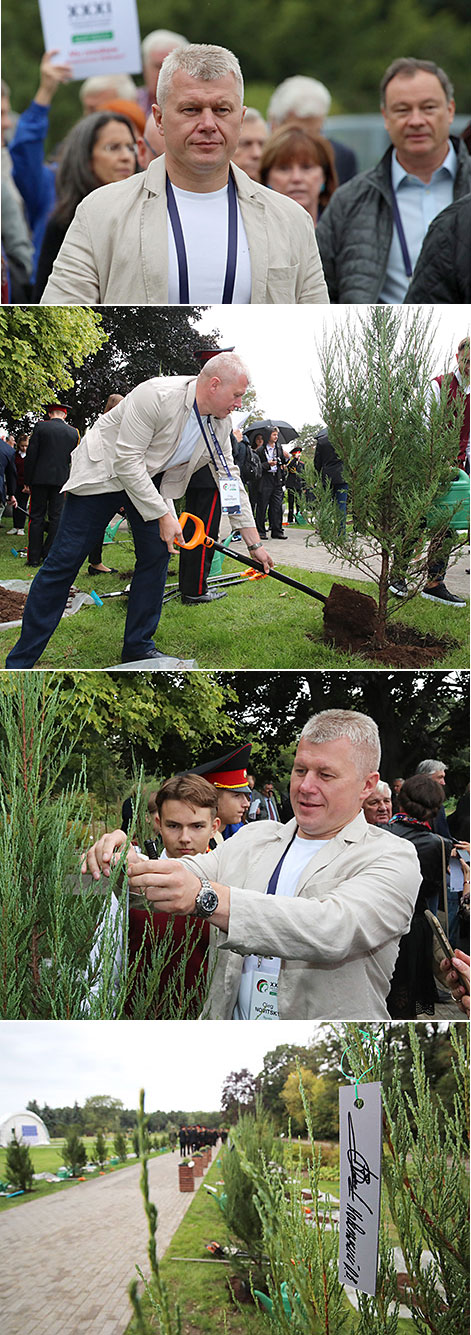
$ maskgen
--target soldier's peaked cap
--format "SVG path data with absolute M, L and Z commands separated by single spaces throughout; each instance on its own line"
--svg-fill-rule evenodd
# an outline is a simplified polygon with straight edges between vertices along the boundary
M 251 742 L 239 747 L 227 754 L 216 758 L 192 769 L 191 773 L 201 775 L 217 788 L 251 793 L 247 780 L 247 766 L 249 762 L 251 749 Z

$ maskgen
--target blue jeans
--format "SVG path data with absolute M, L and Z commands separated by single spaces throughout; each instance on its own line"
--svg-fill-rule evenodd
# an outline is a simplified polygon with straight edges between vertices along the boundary
M 161 539 L 158 520 L 144 521 L 127 495 L 123 492 L 89 495 L 67 494 L 58 531 L 50 552 L 32 583 L 25 608 L 20 639 L 7 656 L 6 668 L 32 668 L 42 654 L 64 611 L 70 588 L 93 544 L 119 508 L 124 504 L 133 535 L 136 559 L 136 564 L 129 594 L 122 656 L 129 661 L 145 657 L 155 646 L 152 638 L 159 622 L 170 554 L 166 545 Z

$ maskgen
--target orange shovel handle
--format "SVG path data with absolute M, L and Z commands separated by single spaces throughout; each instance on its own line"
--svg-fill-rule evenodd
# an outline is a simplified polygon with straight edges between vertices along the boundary
M 188 519 L 194 523 L 194 531 L 190 539 L 186 541 L 175 538 L 174 543 L 182 549 L 191 550 L 200 545 L 204 545 L 210 547 L 214 545 L 213 540 L 206 535 L 203 520 L 199 517 L 184 511 L 179 517 L 180 526 L 183 529 Z

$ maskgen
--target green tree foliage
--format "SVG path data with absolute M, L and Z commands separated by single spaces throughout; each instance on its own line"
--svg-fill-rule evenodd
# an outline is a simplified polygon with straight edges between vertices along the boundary
M 374 1049 L 372 1029 L 369 1038 L 356 1024 L 348 1024 L 335 1037 L 335 1047 L 348 1048 L 351 1072 L 360 1080 L 383 1079 L 383 1168 L 384 1194 L 403 1255 L 410 1297 L 401 1298 L 408 1303 L 414 1328 L 422 1335 L 446 1335 L 450 1328 L 463 1335 L 469 1330 L 469 1175 L 468 1171 L 469 1079 L 469 1029 L 465 1024 L 451 1024 L 448 1039 L 454 1093 L 446 1109 L 426 1073 L 425 1050 L 418 1025 L 400 1026 L 400 1044 L 380 1045 L 380 1054 Z M 399 1302 L 394 1252 L 387 1218 L 381 1229 L 376 1297 L 359 1294 L 359 1315 L 353 1314 L 338 1279 L 338 1230 L 330 1224 L 330 1207 L 319 1197 L 320 1157 L 314 1150 L 314 1130 L 306 1098 L 305 1111 L 312 1153 L 309 1181 L 313 1203 L 313 1223 L 307 1223 L 301 1202 L 301 1187 L 307 1185 L 299 1167 L 288 1184 L 264 1166 L 256 1170 L 241 1159 L 253 1179 L 253 1197 L 262 1227 L 262 1245 L 269 1262 L 267 1282 L 269 1295 L 268 1328 L 277 1335 L 318 1335 L 344 1331 L 346 1335 L 397 1335 Z M 404 1088 L 404 1040 L 407 1032 L 411 1092 Z
M 226 703 L 226 712 L 247 739 L 263 737 L 267 769 L 271 769 L 275 781 L 281 780 L 279 761 L 281 747 L 292 746 L 310 716 L 325 708 L 355 708 L 374 717 L 380 732 L 382 754 L 381 775 L 389 782 L 399 775 L 406 777 L 414 773 L 418 762 L 427 756 L 439 755 L 447 765 L 447 793 L 459 796 L 467 785 L 467 749 L 469 730 L 469 673 L 418 672 L 305 672 L 289 674 L 273 671 L 269 673 L 224 673 L 224 680 L 234 693 L 235 699 Z
M 449 489 L 458 454 L 460 422 L 459 413 L 451 422 L 446 396 L 428 406 L 430 384 L 433 373 L 433 314 L 423 308 L 371 307 L 365 316 L 350 313 L 333 335 L 325 335 L 321 351 L 322 405 L 330 440 L 343 465 L 343 475 L 348 486 L 351 526 L 340 527 L 338 508 L 329 486 L 325 487 L 319 474 L 308 476 L 313 499 L 307 503 L 318 536 L 329 552 L 348 561 L 378 584 L 379 637 L 384 636 L 387 617 L 397 608 L 397 601 L 387 598 L 392 568 L 409 579 L 412 597 L 427 581 L 427 553 L 429 541 L 442 542 L 448 526 L 447 512 L 435 510 L 436 503 Z M 376 570 L 377 547 L 382 555 L 379 576 Z
M 116 1133 L 113 1142 L 113 1147 L 116 1155 L 120 1161 L 126 1161 L 127 1157 L 127 1140 L 123 1132 L 120 1131 Z
M 94 1161 L 98 1163 L 102 1170 L 107 1158 L 107 1151 L 105 1139 L 101 1131 L 97 1135 L 93 1148 L 93 1155 Z
M 122 1100 L 106 1095 L 88 1097 L 83 1107 L 82 1118 L 87 1134 L 91 1135 L 99 1131 L 107 1135 L 116 1130 L 119 1125 L 120 1114 L 123 1107 Z
M 120 889 L 128 844 L 123 846 L 121 857 L 101 886 L 80 876 L 81 855 L 89 840 L 88 798 L 84 766 L 68 783 L 63 780 L 75 747 L 80 747 L 81 724 L 71 702 L 66 722 L 59 688 L 50 689 L 42 674 L 11 674 L 0 686 L 0 766 L 3 782 L 0 793 L 0 1014 L 5 1018 L 118 1018 L 128 1012 L 133 1018 L 197 1018 L 202 1002 L 199 979 L 191 991 L 185 990 L 184 979 L 190 945 L 191 923 L 177 960 L 171 925 L 136 980 L 145 944 L 131 965 L 128 960 L 128 926 L 127 897 Z M 166 982 L 164 972 L 172 960 L 173 967 Z
M 300 1067 L 305 1100 L 309 1108 L 316 1140 L 337 1138 L 338 1133 L 338 1080 L 334 1074 L 317 1075 L 307 1068 Z M 306 1127 L 305 1105 L 301 1096 L 299 1079 L 297 1071 L 292 1071 L 288 1077 L 282 1092 L 282 1097 L 294 1128 L 304 1131 Z
M 69 307 L 8 306 L 0 309 L 0 416 L 9 427 L 27 413 L 40 414 L 51 397 L 68 390 L 73 384 L 72 368 L 81 366 L 89 354 L 96 353 L 107 339 L 99 314 L 87 308 Z
M 196 328 L 204 307 L 149 307 L 118 306 L 98 308 L 106 341 L 98 351 L 92 351 L 83 364 L 74 374 L 74 383 L 68 397 L 72 410 L 72 420 L 82 433 L 92 423 L 103 409 L 110 393 L 126 394 L 140 382 L 161 375 L 197 375 L 202 367 L 195 355 L 198 350 L 217 345 L 218 335 L 201 335 Z
M 33 1184 L 34 1169 L 28 1146 L 19 1141 L 14 1132 L 12 1138 L 7 1147 L 5 1161 L 5 1176 L 7 1181 L 17 1189 L 26 1192 L 31 1192 Z
M 223 1085 L 221 1097 L 221 1108 L 228 1122 L 234 1123 L 240 1118 L 242 1110 L 247 1111 L 254 1109 L 257 1090 L 257 1082 L 250 1072 L 245 1068 L 238 1072 L 231 1072 L 226 1078 Z
M 68 1131 L 65 1144 L 62 1152 L 65 1165 L 72 1170 L 72 1176 L 75 1177 L 81 1173 L 87 1162 L 87 1152 L 76 1128 L 72 1127 Z
M 268 1165 L 281 1160 L 281 1147 L 276 1138 L 274 1125 L 264 1112 L 259 1100 L 255 1114 L 246 1113 L 241 1116 L 222 1152 L 222 1173 L 224 1181 L 224 1219 L 235 1242 L 243 1242 L 256 1263 L 260 1263 L 263 1250 L 263 1230 L 255 1202 L 252 1172 L 255 1177 L 264 1173 Z

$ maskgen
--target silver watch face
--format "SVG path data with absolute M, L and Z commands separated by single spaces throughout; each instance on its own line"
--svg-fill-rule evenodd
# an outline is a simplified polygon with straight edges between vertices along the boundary
M 206 918 L 210 917 L 216 909 L 218 905 L 218 896 L 216 892 L 212 887 L 209 882 L 203 882 L 201 889 L 196 898 L 195 904 L 195 908 L 197 915 Z

